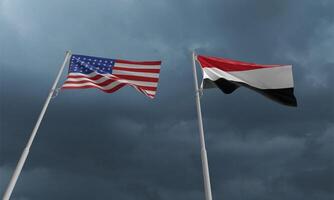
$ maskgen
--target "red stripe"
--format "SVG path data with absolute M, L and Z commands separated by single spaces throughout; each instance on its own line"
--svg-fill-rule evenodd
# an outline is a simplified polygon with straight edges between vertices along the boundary
M 93 83 L 103 87 L 104 86 L 106 86 L 116 81 L 116 80 L 109 79 L 103 82 L 99 83 L 98 83 L 94 81 L 90 80 L 74 81 L 65 81 L 64 85 L 65 84 L 79 84 L 86 83 L 90 82 L 88 83 Z
M 116 70 L 121 70 L 125 71 L 140 72 L 155 73 L 160 73 L 160 69 L 147 69 L 133 68 L 119 67 L 115 66 L 111 69 Z
M 222 58 L 206 56 L 199 55 L 198 54 L 197 59 L 200 63 L 202 68 L 209 67 L 207 68 L 211 68 L 213 67 L 218 68 L 224 71 L 242 71 L 259 69 L 264 68 L 269 68 L 283 66 L 281 65 L 265 65 L 252 63 L 248 63 L 239 61 Z
M 105 81 L 100 83 L 96 83 L 95 81 L 91 80 L 88 78 L 87 79 L 89 80 L 73 81 L 69 81 L 67 80 L 63 83 L 66 84 L 76 84 L 91 83 L 104 87 L 102 86 L 106 86 L 112 83 L 113 82 L 117 81 L 118 80 L 109 79 Z M 140 88 L 145 90 L 156 91 L 157 87 L 149 86 L 137 86 L 136 84 L 132 84 L 135 85 Z
M 102 90 L 108 93 L 110 93 L 114 92 L 118 90 L 124 86 L 127 85 L 123 83 L 121 84 L 120 84 L 108 90 Z
M 144 90 L 155 91 L 157 90 L 157 87 L 145 86 L 136 86 L 139 88 Z
M 161 61 L 135 61 L 121 60 L 117 60 L 119 59 L 115 60 L 115 65 L 117 65 L 117 63 L 127 64 L 131 64 L 146 65 L 161 65 Z
M 104 89 L 94 86 L 88 85 L 90 86 L 63 86 L 62 89 L 81 89 L 96 88 L 108 93 L 111 93 L 116 91 L 123 87 L 123 86 L 127 84 L 125 84 L 121 83 L 123 84 L 120 84 L 112 88 L 107 90 L 105 89 Z
M 93 74 L 95 76 L 89 77 L 91 76 L 77 75 L 68 75 L 67 79 L 68 78 L 86 78 L 92 80 L 97 80 L 101 78 L 107 78 L 113 80 L 117 80 L 121 79 L 116 76 L 112 74 L 110 76 L 110 74 L 106 76 L 105 76 L 98 74 Z M 90 75 L 91 75 L 91 74 L 87 74 Z
M 62 86 L 62 89 L 81 89 L 94 88 L 98 88 L 95 86 L 88 85 L 86 86 Z
M 148 97 L 153 99 L 154 97 L 155 99 L 155 95 L 147 94 L 146 94 Z
M 129 80 L 138 81 L 153 82 L 158 82 L 159 79 L 158 78 L 144 77 L 139 76 L 127 75 L 115 74 L 115 76 L 117 76 L 119 78 Z
M 64 86 L 60 89 L 81 89 L 96 88 L 101 90 L 107 93 L 111 93 L 116 91 L 120 89 L 121 88 L 127 84 L 124 83 L 122 83 L 108 90 L 103 89 L 96 86 L 89 85 L 87 86 Z M 143 90 L 144 88 L 148 88 L 144 90 L 149 90 L 149 87 L 142 87 L 134 86 L 132 87 L 136 87 L 138 88 L 140 92 L 153 99 L 156 96 L 151 94 L 146 94 Z M 156 91 L 155 89 L 154 91 Z
M 125 85 L 127 85 L 127 83 L 121 83 L 118 85 L 108 90 L 99 88 L 98 86 L 104 87 L 118 80 L 132 80 L 148 82 L 158 82 L 158 78 L 145 77 L 128 75 L 111 75 L 114 77 L 100 75 L 98 74 L 93 74 L 93 76 L 91 77 L 83 75 L 68 75 L 67 79 L 68 78 L 84 78 L 88 80 L 72 81 L 65 81 L 64 85 L 67 84 L 75 84 L 92 83 L 96 85 L 96 86 L 92 85 L 84 86 L 63 86 L 62 89 L 78 89 L 93 88 L 97 88 L 105 92 L 110 93 L 117 91 L 119 89 Z M 147 94 L 146 95 L 145 90 L 148 91 L 156 91 L 158 87 L 144 86 L 140 86 L 133 84 L 130 83 L 128 84 L 136 88 L 150 98 L 154 98 L 155 95 Z M 101 83 L 97 83 L 94 81 L 98 80 L 104 77 L 109 78 L 111 78 L 106 80 Z
M 115 74 L 111 74 L 116 77 L 103 76 L 101 75 L 96 75 L 93 77 L 84 76 L 78 75 L 70 75 L 66 78 L 86 78 L 92 80 L 97 80 L 104 77 L 108 78 L 112 80 L 118 80 L 122 79 L 129 80 L 139 81 L 152 82 L 158 82 L 159 78 L 145 77 L 141 76 L 127 75 Z
M 64 84 L 70 83 L 68 84 L 85 83 L 89 82 L 92 83 L 97 84 L 103 86 L 107 85 L 115 81 L 120 80 L 132 80 L 150 82 L 156 82 L 160 79 L 156 78 L 144 77 L 125 75 L 115 75 L 116 78 L 114 78 L 108 79 L 103 82 L 99 83 L 94 82 L 104 76 L 97 75 L 93 77 L 81 76 L 68 76 L 68 78 L 86 78 L 87 80 L 74 81 L 70 81 L 66 80 Z M 157 87 L 147 86 L 141 86 L 139 87 L 147 88 L 147 90 L 155 90 L 152 88 L 156 88 Z M 132 84 L 131 82 L 130 85 Z
M 150 97 L 154 98 L 155 94 L 154 95 L 146 93 L 148 92 L 138 87 L 136 87 L 138 90 L 139 91 L 149 97 Z
M 68 78 L 86 78 L 92 80 L 97 80 L 103 77 L 106 77 L 101 75 L 96 75 L 92 77 L 90 77 L 82 75 L 68 75 L 67 79 Z M 109 78 L 108 76 L 107 78 Z

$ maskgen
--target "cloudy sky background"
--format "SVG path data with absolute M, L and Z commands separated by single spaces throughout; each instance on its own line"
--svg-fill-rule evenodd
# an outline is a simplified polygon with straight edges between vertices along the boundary
M 231 95 L 224 95 L 219 89 L 207 91 L 201 99 L 213 193 L 213 199 L 254 200 L 276 200 L 281 199 L 328 200 L 334 198 L 334 92 L 333 87 L 334 81 L 334 0 L 211 0 L 207 1 L 195 0 L 112 0 L 84 1 L 0 0 L 0 156 L 0 191 L 2 195 L 22 151 L 26 143 L 57 72 L 64 58 L 65 51 L 69 49 L 76 53 L 105 57 L 135 60 L 163 60 L 157 98 L 152 101 L 129 87 L 109 95 L 96 90 L 69 90 L 61 92 L 50 104 L 12 197 L 16 200 L 102 199 L 139 200 L 179 200 L 190 199 L 199 200 L 204 199 L 199 139 L 196 117 L 191 62 L 191 50 L 196 48 L 198 53 L 266 64 L 292 64 L 295 84 L 295 94 L 300 106 L 296 108 L 282 106 L 242 87 Z

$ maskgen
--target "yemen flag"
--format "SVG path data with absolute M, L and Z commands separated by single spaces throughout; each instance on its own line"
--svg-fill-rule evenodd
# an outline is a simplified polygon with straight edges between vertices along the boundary
M 292 72 L 292 65 L 265 65 L 243 62 L 222 58 L 213 57 L 198 55 L 197 60 L 201 65 L 203 72 L 203 80 L 202 85 L 203 89 L 216 87 L 220 88 L 224 93 L 229 94 L 241 86 L 244 86 L 262 94 L 263 95 L 279 103 L 290 106 L 297 106 L 297 102 L 293 92 L 294 88 Z

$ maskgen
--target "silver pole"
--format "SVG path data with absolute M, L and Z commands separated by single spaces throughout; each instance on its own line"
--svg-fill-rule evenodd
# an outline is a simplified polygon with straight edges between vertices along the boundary
M 212 200 L 212 197 L 210 179 L 209 172 L 207 154 L 205 144 L 205 140 L 203 126 L 201 110 L 200 99 L 200 92 L 198 86 L 195 58 L 196 58 L 195 52 L 192 53 L 193 65 L 193 72 L 194 80 L 196 95 L 196 101 L 197 109 L 198 123 L 200 136 L 201 152 L 201 156 L 203 172 L 204 185 L 205 193 L 205 200 Z
M 64 68 L 72 52 L 68 51 L 67 50 L 66 55 L 64 61 L 60 69 L 51 89 L 47 98 L 40 114 L 26 146 L 24 149 L 22 154 L 19 160 L 12 176 L 9 183 L 3 196 L 3 200 L 9 200 L 16 183 L 19 176 L 29 153 L 29 151 L 35 137 L 39 127 L 47 108 L 50 101 L 53 95 Z

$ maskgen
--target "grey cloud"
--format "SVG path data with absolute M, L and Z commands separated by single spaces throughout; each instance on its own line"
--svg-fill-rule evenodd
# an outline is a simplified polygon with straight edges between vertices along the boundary
M 4 191 L 7 182 L 34 124 L 66 50 L 70 49 L 77 53 L 136 60 L 161 59 L 163 63 L 157 98 L 151 101 L 129 87 L 109 95 L 96 90 L 63 90 L 51 103 L 13 195 L 13 199 L 104 199 L 108 198 L 127 199 L 203 199 L 203 193 L 199 142 L 194 98 L 190 51 L 196 48 L 198 53 L 262 63 L 292 63 L 299 108 L 286 108 L 242 87 L 232 95 L 225 95 L 218 90 L 205 91 L 201 99 L 214 199 L 332 199 L 333 195 L 333 96 L 333 46 L 333 2 L 328 0 L 318 1 L 248 1 L 244 0 L 234 1 L 144 1 L 59 1 L 55 2 L 35 1 L 6 1 L 0 2 L 0 41 L 2 48 L 0 52 L 0 131 L 0 194 Z

